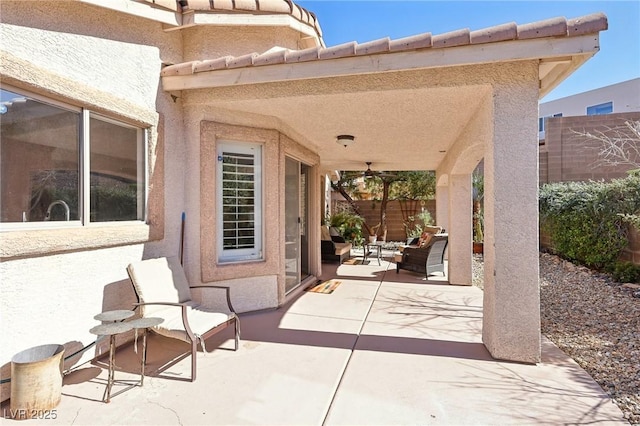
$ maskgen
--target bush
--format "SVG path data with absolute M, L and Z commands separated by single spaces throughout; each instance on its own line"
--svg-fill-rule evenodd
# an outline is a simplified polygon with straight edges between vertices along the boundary
M 362 226 L 364 219 L 360 216 L 346 209 L 329 216 L 325 221 L 325 223 L 339 230 L 340 233 L 346 241 L 352 242 L 357 246 L 361 245 L 363 241 L 362 232 Z
M 627 178 L 614 180 L 607 182 L 568 182 L 547 184 L 541 188 L 539 201 L 541 228 L 550 234 L 554 250 L 561 256 L 595 269 L 614 269 L 621 252 L 628 245 L 627 227 L 629 215 L 637 215 L 640 211 L 640 174 L 630 174 Z
M 612 273 L 614 279 L 619 282 L 624 283 L 629 283 L 640 282 L 640 265 L 636 265 L 631 262 L 617 262 Z

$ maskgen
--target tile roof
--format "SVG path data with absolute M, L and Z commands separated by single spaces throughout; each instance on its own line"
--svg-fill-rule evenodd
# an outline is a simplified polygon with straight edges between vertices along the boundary
M 245 12 L 254 13 L 283 14 L 288 14 L 300 22 L 307 24 L 314 28 L 319 37 L 322 37 L 321 30 L 315 14 L 297 5 L 292 0 L 137 0 L 145 3 L 149 3 L 167 9 L 184 13 L 191 11 L 207 11 L 234 12 L 241 13 Z
M 571 19 L 559 17 L 521 25 L 514 23 L 508 23 L 473 31 L 463 29 L 436 35 L 425 33 L 398 39 L 385 38 L 364 43 L 351 42 L 330 47 L 315 47 L 302 50 L 292 50 L 270 51 L 262 54 L 253 53 L 237 57 L 227 56 L 213 59 L 192 61 L 168 66 L 162 70 L 161 76 L 189 75 L 200 72 L 278 64 L 324 60 L 374 54 L 392 53 L 411 50 L 447 48 L 466 45 L 477 45 L 503 41 L 553 37 L 570 37 L 596 33 L 608 28 L 607 16 L 602 13 L 597 13 Z M 270 2 L 259 0 L 260 5 Z M 250 2 L 254 0 L 246 0 L 241 3 Z M 199 0 L 206 3 L 210 0 Z M 242 2 L 235 0 L 236 5 Z

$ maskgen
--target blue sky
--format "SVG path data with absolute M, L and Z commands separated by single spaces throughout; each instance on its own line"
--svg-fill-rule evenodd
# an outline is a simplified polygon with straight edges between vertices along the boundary
M 600 33 L 600 51 L 544 98 L 542 102 L 559 98 L 640 77 L 640 1 L 499 1 L 332 1 L 328 0 L 294 1 L 299 5 L 315 13 L 320 23 L 326 45 L 331 46 L 351 41 L 364 42 L 385 37 L 397 38 L 427 32 L 438 34 L 463 28 L 474 30 L 509 22 L 521 24 L 562 16 L 568 19 L 603 11 L 608 17 L 609 29 Z

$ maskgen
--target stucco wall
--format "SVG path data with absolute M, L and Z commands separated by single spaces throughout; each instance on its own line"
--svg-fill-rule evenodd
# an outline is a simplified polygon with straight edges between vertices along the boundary
M 300 34 L 291 28 L 273 27 L 257 27 L 245 26 L 236 28 L 228 26 L 198 26 L 183 30 L 184 43 L 185 47 L 184 54 L 184 61 L 211 59 L 227 56 L 240 56 L 253 53 L 263 53 L 275 47 L 294 49 L 299 49 Z
M 180 247 L 182 213 L 186 212 L 185 267 L 192 283 L 200 285 L 200 168 L 200 121 L 247 122 L 270 130 L 279 126 L 266 116 L 237 119 L 236 114 L 218 113 L 201 104 L 192 112 L 181 93 L 164 93 L 158 77 L 163 64 L 181 62 L 200 55 L 239 54 L 267 50 L 274 46 L 297 48 L 300 34 L 288 28 L 266 27 L 228 31 L 230 27 L 166 31 L 161 23 L 82 3 L 67 1 L 3 1 L 0 29 L 0 71 L 3 83 L 149 129 L 149 216 L 147 224 L 121 226 L 113 225 L 39 230 L 0 232 L 2 291 L 0 301 L 2 340 L 0 347 L 0 365 L 4 365 L 3 378 L 12 355 L 26 348 L 45 343 L 68 343 L 68 354 L 96 340 L 87 330 L 98 323 L 92 318 L 100 311 L 131 307 L 134 297 L 125 269 L 128 263 L 145 258 L 177 255 Z M 231 286 L 240 294 L 240 309 L 249 310 L 276 306 L 284 300 L 278 258 L 281 254 L 276 250 L 269 254 L 276 267 L 270 273 L 257 273 L 249 280 L 236 270 L 215 279 Z M 296 153 L 308 164 L 316 165 L 319 157 L 280 134 L 270 160 L 275 167 L 268 189 L 277 186 L 279 168 L 287 152 Z M 278 197 L 267 208 L 277 223 L 268 236 L 277 242 L 281 225 Z M 96 350 L 90 349 L 81 360 L 96 356 Z M 3 386 L 3 400 L 8 387 Z
M 23 349 L 46 343 L 68 344 L 67 354 L 92 342 L 97 338 L 88 330 L 98 323 L 92 318 L 101 311 L 118 308 L 130 308 L 134 297 L 125 269 L 127 264 L 145 257 L 177 254 L 183 183 L 181 113 L 168 94 L 159 91 L 159 73 L 164 59 L 176 61 L 181 59 L 181 38 L 179 33 L 164 33 L 160 24 L 75 2 L 2 2 L 1 30 L 2 82 L 64 102 L 90 109 L 149 129 L 150 212 L 149 225 L 100 225 L 52 230 L 8 231 L 0 233 L 2 247 L 0 310 L 2 317 L 2 343 L 0 347 L 0 363 L 6 367 L 12 356 Z M 96 355 L 93 347 L 84 356 L 84 360 Z M 173 159 L 165 164 L 164 157 Z

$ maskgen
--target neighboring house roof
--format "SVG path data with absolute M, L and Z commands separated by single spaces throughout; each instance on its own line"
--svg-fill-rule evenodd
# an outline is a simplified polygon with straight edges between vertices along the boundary
M 136 0 L 140 2 L 148 3 L 177 12 L 188 13 L 193 11 L 204 12 L 251 13 L 284 14 L 288 14 L 297 20 L 314 28 L 319 38 L 323 36 L 315 14 L 297 5 L 292 0 Z
M 476 45 L 515 40 L 526 40 L 552 37 L 557 38 L 578 36 L 595 33 L 608 28 L 607 18 L 602 12 L 571 19 L 559 17 L 522 25 L 508 23 L 474 31 L 465 29 L 434 35 L 428 32 L 404 38 L 396 39 L 385 38 L 364 43 L 352 42 L 330 47 L 314 47 L 302 50 L 283 50 L 249 54 L 236 57 L 231 56 L 186 62 L 166 67 L 162 71 L 162 77 L 186 75 L 221 70 L 279 64 L 285 64 L 351 57 L 374 54 L 391 53 L 414 50 L 450 48 L 467 45 Z M 273 3 L 274 1 L 255 0 L 255 3 Z M 243 3 L 254 3 L 254 0 L 247 0 Z M 210 3 L 206 0 L 197 3 Z M 188 3 L 196 3 L 192 0 Z

